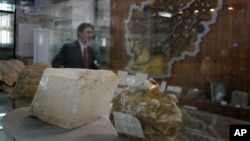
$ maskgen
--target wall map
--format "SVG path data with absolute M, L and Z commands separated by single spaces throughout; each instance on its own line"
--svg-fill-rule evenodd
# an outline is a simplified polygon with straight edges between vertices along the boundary
M 214 24 L 216 21 L 217 15 L 222 6 L 222 0 L 144 0 L 141 4 L 142 5 L 134 4 L 130 6 L 129 15 L 125 22 L 126 34 L 126 46 L 127 52 L 132 58 L 127 65 L 126 68 L 129 72 L 140 72 L 149 74 L 150 76 L 163 78 L 166 77 L 171 77 L 172 65 L 177 61 L 185 59 L 186 56 L 196 56 L 200 49 L 199 45 L 203 37 L 210 31 L 209 25 Z

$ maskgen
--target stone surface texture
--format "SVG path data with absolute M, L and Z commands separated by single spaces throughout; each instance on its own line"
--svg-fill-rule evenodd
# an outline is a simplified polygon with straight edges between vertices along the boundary
M 122 133 L 119 133 L 120 136 L 124 136 L 134 141 L 174 141 L 177 134 L 182 124 L 182 114 L 180 110 L 176 104 L 176 98 L 173 94 L 167 95 L 162 95 L 160 91 L 159 85 L 151 82 L 150 80 L 146 80 L 145 82 L 141 84 L 128 87 L 123 91 L 115 97 L 114 96 L 113 103 L 112 112 L 120 112 L 131 115 L 137 118 L 141 123 L 142 128 L 145 138 L 144 139 L 126 134 Z M 113 119 L 114 120 L 112 116 L 110 116 L 112 122 L 114 123 Z
M 10 59 L 12 60 L 0 60 L 0 85 L 2 85 L 1 88 L 5 90 L 3 91 L 9 91 L 10 88 L 11 90 L 11 88 L 15 83 L 17 79 L 18 75 L 19 72 L 25 67 L 24 63 L 20 61 L 15 59 Z
M 41 120 L 54 125 L 64 128 L 70 129 L 78 127 L 87 124 L 96 120 L 110 111 L 110 103 L 114 95 L 114 93 L 119 81 L 119 76 L 111 71 L 105 70 L 76 69 L 64 68 L 47 68 L 44 72 L 35 95 L 31 104 L 31 114 Z
M 11 92 L 11 97 L 15 99 L 30 98 L 32 99 L 33 98 L 35 94 L 39 83 L 43 73 L 46 68 L 51 68 L 51 66 L 50 64 L 34 63 L 35 64 L 28 65 L 23 68 L 19 73 L 18 77 L 16 81 L 16 84 L 14 88 Z

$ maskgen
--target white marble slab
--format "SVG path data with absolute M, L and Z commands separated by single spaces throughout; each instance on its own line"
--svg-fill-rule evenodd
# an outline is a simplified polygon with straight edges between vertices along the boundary
M 119 81 L 119 76 L 111 71 L 105 70 L 76 69 L 63 69 L 48 68 L 44 72 L 31 105 L 31 114 L 36 117 L 48 123 L 61 127 L 70 129 L 78 127 L 82 125 L 87 124 L 94 121 L 110 111 L 110 103 L 113 97 Z

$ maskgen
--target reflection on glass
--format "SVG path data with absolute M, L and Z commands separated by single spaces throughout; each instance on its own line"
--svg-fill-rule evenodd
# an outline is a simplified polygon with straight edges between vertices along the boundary
M 11 44 L 13 41 L 13 26 L 12 28 L 13 22 L 13 14 L 9 14 L 3 13 L 1 11 L 0 16 L 1 16 L 0 19 L 1 19 L 0 26 L 0 44 Z
M 14 42 L 14 14 L 5 12 L 3 11 L 4 12 L 0 12 L 0 59 L 12 59 L 14 55 L 13 56 Z
M 1 1 L 0 6 L 0 10 L 5 11 L 10 11 L 14 12 L 15 10 L 15 5 L 9 4 L 8 5 L 7 1 Z
M 131 56 L 131 60 L 127 63 L 126 70 L 132 73 L 137 72 L 146 73 L 150 76 L 163 78 L 166 77 L 171 77 L 172 65 L 180 60 L 184 60 L 186 56 L 195 56 L 200 50 L 200 43 L 205 35 L 208 33 L 210 25 L 215 23 L 216 21 L 218 11 L 222 8 L 222 0 L 211 0 L 205 4 L 203 1 L 183 1 L 181 6 L 174 1 L 167 0 L 166 1 L 146 0 L 139 5 L 131 4 L 125 27 L 126 31 L 126 47 L 128 55 Z M 214 9 L 214 12 L 210 12 L 210 9 Z

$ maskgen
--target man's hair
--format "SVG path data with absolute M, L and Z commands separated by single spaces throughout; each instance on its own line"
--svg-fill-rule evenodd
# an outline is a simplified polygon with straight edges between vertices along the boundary
M 94 31 L 94 26 L 92 24 L 88 23 L 82 23 L 78 26 L 77 31 L 77 38 L 79 35 L 78 34 L 79 32 L 83 32 L 85 29 L 89 27 L 93 29 Z

